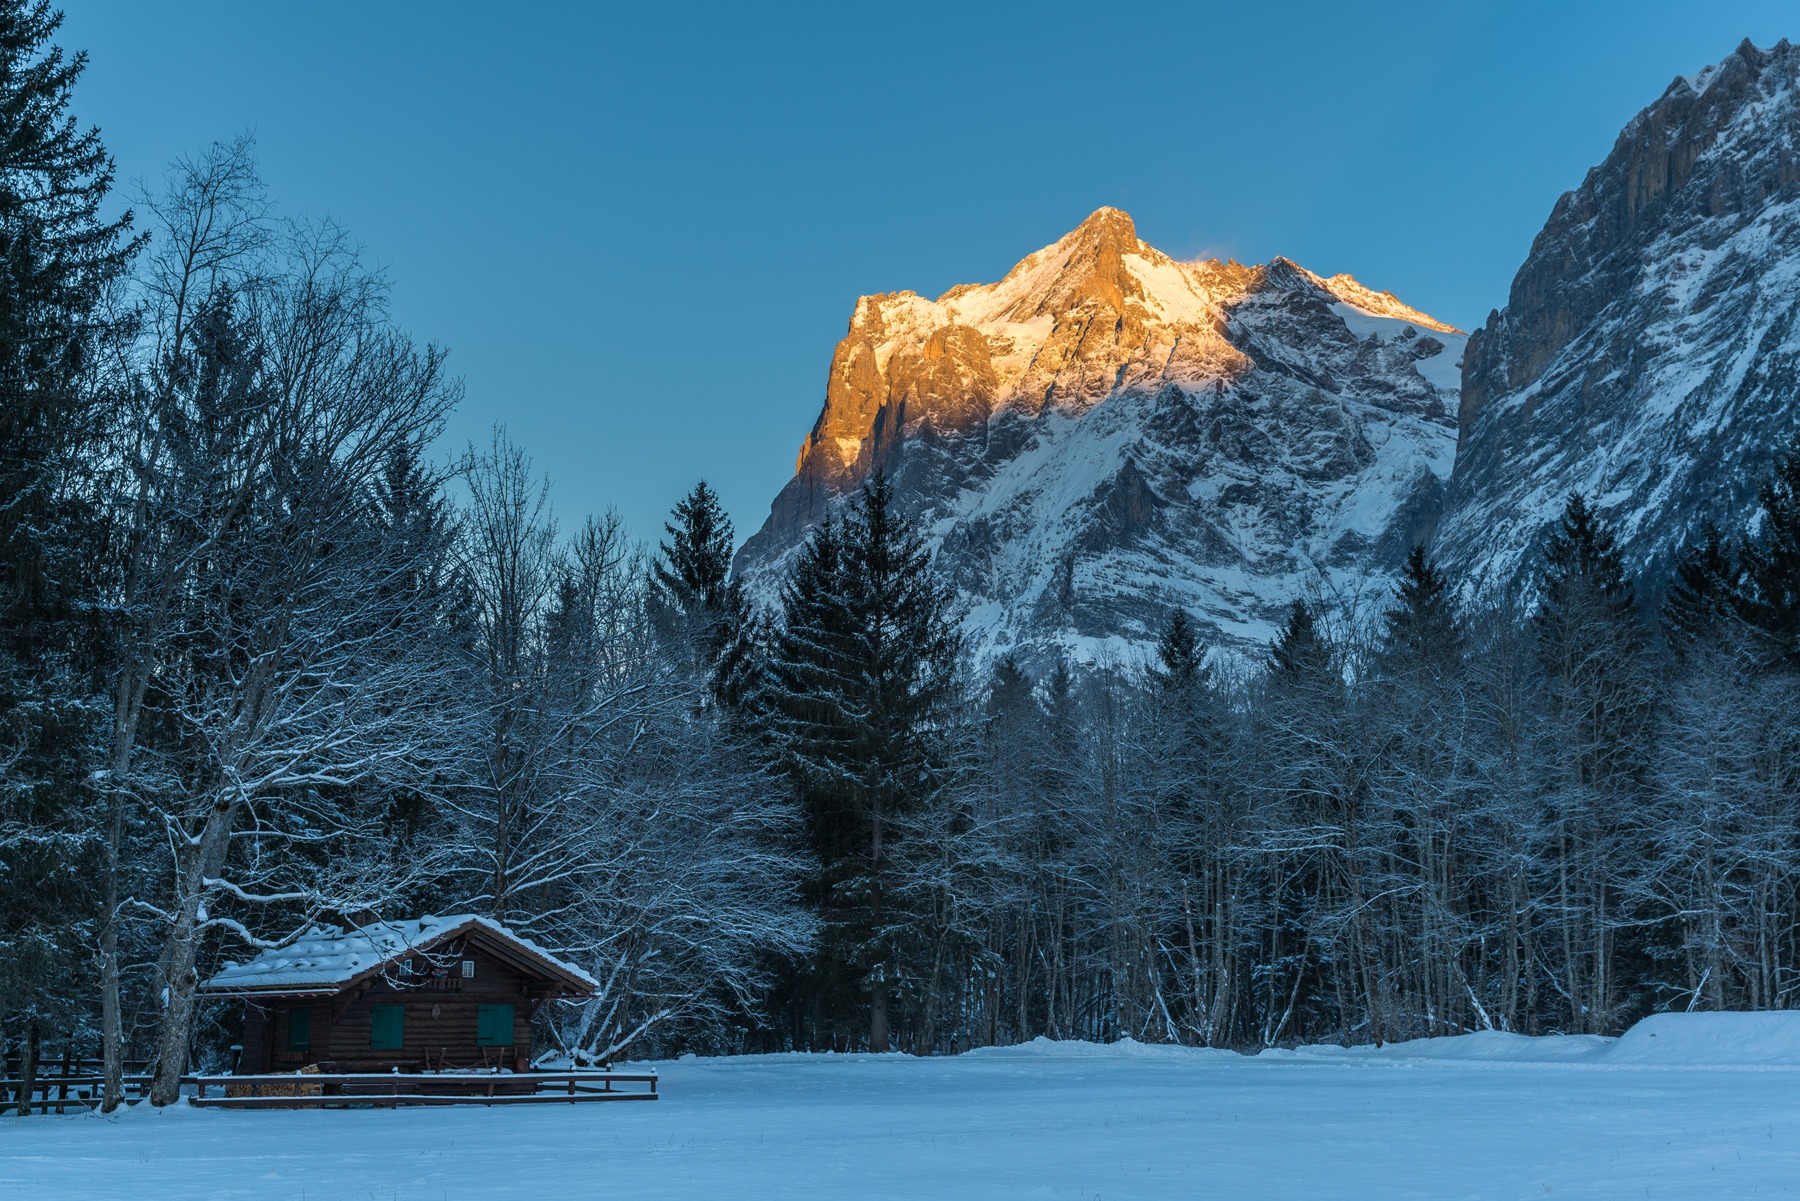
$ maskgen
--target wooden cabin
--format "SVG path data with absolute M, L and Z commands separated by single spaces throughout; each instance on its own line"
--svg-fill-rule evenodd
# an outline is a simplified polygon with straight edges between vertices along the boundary
M 309 1067 L 336 1073 L 446 1071 L 492 1068 L 526 1070 L 533 1059 L 531 1017 L 553 998 L 592 995 L 598 986 L 590 976 L 488 918 L 463 915 L 367 925 L 355 928 L 319 927 L 295 943 L 224 967 L 201 985 L 201 993 L 217 998 L 241 998 L 245 1008 L 241 1074 L 295 1071 Z

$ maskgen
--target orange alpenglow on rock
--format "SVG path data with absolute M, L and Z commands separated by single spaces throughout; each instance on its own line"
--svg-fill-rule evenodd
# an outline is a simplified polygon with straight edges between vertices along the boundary
M 747 543 L 736 564 L 756 595 L 772 599 L 783 567 L 810 527 L 881 467 L 893 478 L 902 508 L 926 523 L 964 600 L 965 623 L 978 657 L 1011 649 L 1033 657 L 1069 651 L 1080 657 L 1143 646 L 1169 608 L 1179 603 L 1226 642 L 1262 638 L 1314 558 L 1343 559 L 1349 543 L 1382 544 L 1379 571 L 1398 563 L 1421 521 L 1428 524 L 1452 455 L 1460 332 L 1342 274 L 1324 279 L 1282 258 L 1260 267 L 1217 261 L 1180 262 L 1141 241 L 1128 213 L 1102 207 L 1057 242 L 1024 258 L 997 284 L 956 286 L 933 301 L 907 291 L 861 297 L 830 363 L 823 408 L 763 529 Z M 1255 504 L 1228 489 L 1247 473 L 1264 481 Z M 1129 583 L 1133 555 L 1148 555 L 1140 580 Z M 1298 422 L 1286 410 L 1294 403 L 1317 412 Z M 1261 439 L 1267 457 L 1238 453 Z M 1396 478 L 1353 482 L 1369 470 Z

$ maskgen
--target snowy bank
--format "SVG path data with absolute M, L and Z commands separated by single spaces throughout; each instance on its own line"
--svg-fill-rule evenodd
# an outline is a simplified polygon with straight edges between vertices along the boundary
M 780 1055 L 680 1059 L 659 1064 L 665 1099 L 656 1105 L 261 1112 L 134 1111 L 125 1115 L 0 1118 L 0 1195 L 94 1201 L 168 1195 L 230 1201 L 341 1197 L 452 1201 L 599 1191 L 643 1201 L 888 1199 L 1146 1201 L 1201 1197 L 1248 1201 L 1384 1201 L 1404 1197 L 1513 1201 L 1524 1196 L 1605 1201 L 1644 1196 L 1689 1201 L 1790 1195 L 1800 1177 L 1800 1022 L 1791 1014 L 1707 1014 L 1652 1017 L 1618 1040 L 1481 1033 L 1374 1048 L 1311 1047 L 1256 1055 L 1140 1044 L 1034 1043 L 930 1060 L 900 1055 Z
M 1711 1067 L 1722 1066 L 1800 1067 L 1800 1011 L 1779 1012 L 1725 1012 L 1652 1015 L 1635 1024 L 1607 1050 L 1603 1059 L 1610 1064 Z
M 1320 1044 L 1248 1054 L 1227 1050 L 1140 1043 L 1128 1038 L 1108 1044 L 1038 1038 L 1020 1046 L 984 1048 L 969 1052 L 969 1056 L 1002 1059 L 1091 1059 L 1202 1064 L 1229 1061 L 1343 1063 L 1451 1062 L 1505 1064 L 1582 1064 L 1612 1066 L 1747 1067 L 1800 1068 L 1800 1011 L 1784 1012 L 1659 1014 L 1643 1019 L 1619 1038 L 1594 1035 L 1528 1036 L 1511 1032 L 1489 1031 L 1392 1043 L 1383 1046 Z

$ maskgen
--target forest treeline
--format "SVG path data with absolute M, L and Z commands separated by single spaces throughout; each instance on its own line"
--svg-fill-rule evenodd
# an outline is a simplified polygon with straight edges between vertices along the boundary
M 1035 1038 L 1138 1039 L 1247 1049 L 1300 1042 L 1377 1042 L 1475 1031 L 1614 1033 L 1653 1010 L 1787 1008 L 1798 983 L 1795 882 L 1799 879 L 1800 461 L 1790 457 L 1763 489 L 1758 520 L 1729 536 L 1709 527 L 1677 561 L 1672 583 L 1652 601 L 1628 580 L 1613 533 L 1578 494 L 1543 532 L 1534 572 L 1510 595 L 1474 604 L 1416 548 L 1397 587 L 1372 613 L 1300 598 L 1264 658 L 1208 654 L 1186 612 L 1172 612 L 1152 664 L 1055 665 L 1034 680 L 1009 659 L 958 687 L 954 649 L 922 634 L 950 599 L 934 586 L 916 535 L 897 527 L 878 478 L 840 529 L 827 524 L 809 542 L 766 642 L 765 674 L 746 708 L 800 802 L 821 871 L 807 894 L 822 923 L 821 952 L 777 987 L 770 1034 L 778 1046 L 902 1047 L 924 1053 Z
M 504 432 L 445 461 L 435 448 L 460 392 L 441 351 L 395 325 L 383 280 L 339 226 L 285 218 L 264 191 L 246 140 L 184 158 L 121 211 L 103 145 L 69 111 L 82 60 L 53 49 L 54 11 L 0 2 L 0 854 L 0 1049 L 26 1078 L 58 1051 L 104 1059 L 113 1102 L 127 1061 L 152 1062 L 155 1101 L 172 1101 L 190 1064 L 224 1065 L 239 1014 L 196 991 L 218 964 L 289 943 L 313 927 L 476 910 L 562 952 L 602 982 L 598 998 L 540 1012 L 547 1045 L 579 1061 L 682 1050 L 869 1049 L 935 1053 L 1041 1037 L 1162 1041 L 1246 1049 L 1311 1041 L 1377 1042 L 1477 1030 L 1612 1032 L 1652 1009 L 1786 1008 L 1796 989 L 1800 639 L 1800 464 L 1789 458 L 1745 530 L 1704 530 L 1654 597 L 1628 579 L 1612 532 L 1578 495 L 1545 531 L 1530 577 L 1503 591 L 1446 579 L 1419 549 L 1392 594 L 1360 610 L 1324 596 L 1297 599 L 1265 656 L 1205 647 L 1190 614 L 1173 609 L 1148 662 L 970 662 L 925 544 L 878 474 L 798 549 L 778 603 L 758 611 L 729 574 L 734 533 L 717 496 L 702 482 L 676 508 L 658 548 L 641 548 L 610 515 L 559 525 L 546 483 Z

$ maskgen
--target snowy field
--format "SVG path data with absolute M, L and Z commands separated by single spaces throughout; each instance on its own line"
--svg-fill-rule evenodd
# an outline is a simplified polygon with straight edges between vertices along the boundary
M 0 1197 L 440 1201 L 474 1198 L 1040 1198 L 1121 1199 L 1674 1198 L 1800 1197 L 1800 1014 L 1652 1018 L 1619 1040 L 1478 1035 L 1371 1050 L 1308 1049 L 1251 1056 L 1165 1048 L 1042 1043 L 945 1059 L 856 1056 L 775 1056 L 662 1063 L 664 1100 L 650 1104 L 347 1111 L 229 1112 L 194 1110 L 0 1120 Z

